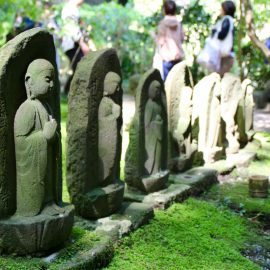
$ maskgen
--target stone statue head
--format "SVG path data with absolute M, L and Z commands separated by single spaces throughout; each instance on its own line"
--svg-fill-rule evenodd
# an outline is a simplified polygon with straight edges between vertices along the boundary
M 161 86 L 160 82 L 157 81 L 157 80 L 153 80 L 155 81 L 152 81 L 149 87 L 149 93 L 148 91 L 149 98 L 153 100 L 157 100 L 160 96 L 161 92 Z
M 25 85 L 28 99 L 36 99 L 34 98 L 42 99 L 48 97 L 52 91 L 54 87 L 55 72 L 54 69 L 53 65 L 48 61 L 44 59 L 37 59 L 35 60 L 29 64 L 25 77 Z
M 113 72 L 108 72 L 105 77 L 104 84 L 104 96 L 111 95 L 115 93 L 115 92 L 119 90 L 121 78 L 117 73 Z

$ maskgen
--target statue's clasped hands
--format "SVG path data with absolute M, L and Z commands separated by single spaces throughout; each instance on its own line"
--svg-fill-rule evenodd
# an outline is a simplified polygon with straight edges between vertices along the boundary
M 43 133 L 46 139 L 49 140 L 53 139 L 54 135 L 55 136 L 57 128 L 57 123 L 55 119 L 50 116 L 50 120 L 49 121 L 45 123 L 43 131 Z

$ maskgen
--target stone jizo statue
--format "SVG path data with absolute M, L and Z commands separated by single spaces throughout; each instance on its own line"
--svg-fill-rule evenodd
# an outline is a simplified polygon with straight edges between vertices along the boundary
M 168 180 L 169 175 L 167 157 L 168 149 L 167 136 L 168 130 L 166 98 L 163 81 L 158 70 L 152 69 L 145 73 L 142 77 L 136 91 L 136 111 L 129 130 L 130 139 L 125 158 L 125 180 L 129 189 L 136 192 L 149 193 L 160 190 L 165 187 Z
M 60 89 L 55 59 L 55 49 L 53 37 L 45 30 L 40 28 L 35 28 L 18 35 L 0 49 L 0 127 L 0 207 L 0 253 L 7 254 L 42 256 L 55 252 L 68 238 L 71 232 L 74 220 L 74 206 L 62 202 L 62 166 L 61 143 L 60 111 L 59 94 Z
M 121 133 L 122 125 L 122 98 L 121 75 L 120 64 L 115 50 L 111 49 L 107 49 L 90 53 L 82 59 L 78 65 L 71 84 L 71 88 L 69 94 L 69 112 L 67 124 L 67 182 L 71 200 L 74 205 L 78 215 L 88 219 L 96 219 L 110 215 L 120 209 L 123 200 L 124 190 L 124 183 L 120 179 L 120 168 L 122 137 Z
M 115 156 L 117 152 L 116 150 L 117 144 L 117 120 L 120 116 L 121 112 L 121 107 L 112 100 L 111 96 L 117 91 L 119 91 L 120 87 L 121 77 L 116 73 L 112 72 L 108 72 L 105 78 L 104 83 L 104 88 L 103 97 L 100 103 L 99 108 L 98 114 L 99 132 L 99 157 L 100 161 L 99 168 L 100 173 L 99 177 L 100 182 L 106 182 L 107 178 L 111 175 L 114 168 Z M 112 142 L 110 147 L 106 147 L 109 140 Z M 115 140 L 111 140 L 112 137 Z
M 42 59 L 36 59 L 28 67 L 25 78 L 25 84 L 27 95 L 27 99 L 19 108 L 16 114 L 15 119 L 14 131 L 15 135 L 16 164 L 17 172 L 17 215 L 22 216 L 34 216 L 39 214 L 45 207 L 52 206 L 56 204 L 55 192 L 57 164 L 56 166 L 57 153 L 59 148 L 59 138 L 57 132 L 57 123 L 54 117 L 52 109 L 49 101 L 50 95 L 54 89 L 54 68 L 49 61 Z
M 163 126 L 164 122 L 162 118 L 162 108 L 160 104 L 159 105 L 159 100 L 161 96 L 161 84 L 157 81 L 153 81 L 150 86 L 148 94 L 149 98 L 146 104 L 145 111 L 145 117 L 144 121 L 145 127 L 145 143 L 146 155 L 145 168 L 148 175 L 154 174 L 159 172 L 161 168 L 161 154 L 163 134 Z
M 193 159 L 197 146 L 193 142 L 191 125 L 192 109 L 193 85 L 193 81 L 191 73 L 185 61 L 182 61 L 174 66 L 167 77 L 165 84 L 166 95 L 167 99 L 168 117 L 169 146 L 168 150 L 169 158 L 169 167 L 171 171 L 179 172 L 187 169 L 192 166 Z

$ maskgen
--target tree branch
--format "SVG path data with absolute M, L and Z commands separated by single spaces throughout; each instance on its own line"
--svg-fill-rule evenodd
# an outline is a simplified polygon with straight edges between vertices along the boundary
M 246 25 L 248 33 L 248 35 L 253 44 L 259 49 L 261 50 L 261 51 L 265 56 L 270 63 L 270 51 L 264 43 L 265 42 L 260 41 L 256 33 L 254 26 L 254 22 L 252 4 L 251 6 L 250 0 L 243 0 L 246 16 Z

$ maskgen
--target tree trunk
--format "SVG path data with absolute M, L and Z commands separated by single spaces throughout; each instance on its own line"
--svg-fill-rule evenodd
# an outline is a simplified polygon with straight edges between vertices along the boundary
M 250 0 L 241 0 L 241 1 L 243 4 L 245 12 L 246 18 L 246 26 L 248 33 L 250 39 L 255 46 L 261 50 L 261 51 L 265 56 L 270 63 L 270 51 L 264 43 L 265 42 L 260 41 L 256 33 L 254 25 L 253 16 L 253 11 L 252 6 Z
M 240 1 L 239 5 L 240 15 L 238 27 L 237 36 L 238 49 L 237 54 L 237 60 L 239 65 L 240 71 L 240 76 L 242 82 L 244 79 L 244 66 L 242 55 L 243 57 L 242 46 L 242 41 L 244 36 L 245 28 L 245 22 L 244 11 L 244 7 L 242 1 Z

